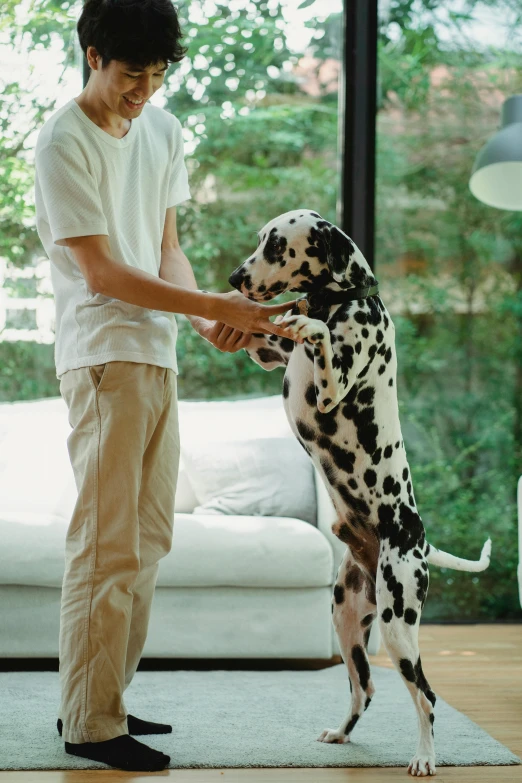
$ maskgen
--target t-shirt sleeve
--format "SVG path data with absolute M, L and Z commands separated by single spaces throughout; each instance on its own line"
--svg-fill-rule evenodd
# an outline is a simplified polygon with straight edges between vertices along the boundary
M 67 245 L 63 240 L 72 237 L 103 234 L 109 235 L 106 219 L 102 207 L 99 191 L 93 175 L 87 170 L 83 157 L 75 150 L 57 142 L 52 142 L 39 151 L 35 159 L 35 165 L 53 241 L 57 245 Z
M 172 162 L 167 203 L 167 208 L 178 205 L 180 203 L 191 198 L 188 180 L 188 174 L 184 159 L 184 143 L 181 124 L 177 118 L 175 118 L 174 145 L 174 153 Z

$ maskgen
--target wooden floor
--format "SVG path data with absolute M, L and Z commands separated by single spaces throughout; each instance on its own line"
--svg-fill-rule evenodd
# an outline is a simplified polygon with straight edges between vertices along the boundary
M 425 625 L 420 628 L 420 647 L 424 671 L 434 691 L 450 704 L 464 713 L 522 758 L 522 625 L 499 625 L 449 626 Z M 177 783 L 298 783 L 367 783 L 412 780 L 405 768 L 284 768 L 188 770 L 168 770 L 152 773 L 131 773 L 115 770 L 0 772 L 0 783 L 113 783 L 120 780 L 141 781 L 152 778 L 166 778 Z M 448 781 L 483 783 L 522 783 L 522 766 L 501 767 L 438 767 L 436 779 L 441 783 Z M 371 664 L 392 667 L 388 657 L 381 651 L 380 655 L 371 657 Z M 175 761 L 175 747 L 170 754 Z

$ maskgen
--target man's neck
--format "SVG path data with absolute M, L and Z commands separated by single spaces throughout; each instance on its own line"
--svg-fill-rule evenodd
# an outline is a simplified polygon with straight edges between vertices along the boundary
M 75 98 L 75 100 L 87 117 L 104 131 L 117 138 L 121 138 L 129 132 L 132 121 L 118 117 L 119 123 L 113 125 L 107 121 L 107 117 L 103 118 L 92 104 L 84 90 L 80 95 Z

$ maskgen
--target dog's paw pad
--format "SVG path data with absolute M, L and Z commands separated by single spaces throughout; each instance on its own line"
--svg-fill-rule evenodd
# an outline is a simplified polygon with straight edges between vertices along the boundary
M 413 776 L 428 776 L 436 774 L 434 757 L 432 758 L 425 756 L 416 755 L 410 762 L 408 768 L 408 772 Z
M 344 744 L 349 742 L 349 736 L 347 736 L 343 733 L 337 730 L 329 729 L 325 729 L 317 739 L 317 741 L 328 743 Z

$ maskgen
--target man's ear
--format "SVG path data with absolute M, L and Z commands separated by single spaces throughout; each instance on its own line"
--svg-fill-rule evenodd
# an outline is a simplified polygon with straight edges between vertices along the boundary
M 335 281 L 340 283 L 346 281 L 346 274 L 350 259 L 355 254 L 355 247 L 352 241 L 341 231 L 333 225 L 323 227 L 323 235 L 326 251 L 326 260 L 330 273 Z

